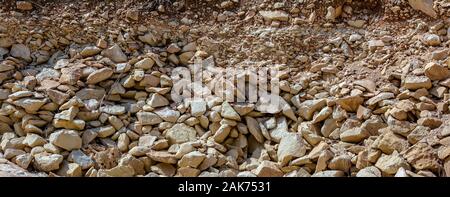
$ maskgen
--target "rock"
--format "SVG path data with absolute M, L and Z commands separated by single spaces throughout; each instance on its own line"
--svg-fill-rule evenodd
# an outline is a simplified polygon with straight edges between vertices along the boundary
M 340 134 L 340 137 L 341 141 L 353 143 L 358 143 L 362 141 L 364 139 L 368 137 L 368 135 L 367 131 L 362 129 L 358 127 L 356 127 L 345 131 Z
M 404 85 L 403 83 L 404 88 L 411 90 L 415 90 L 423 88 L 428 89 L 432 87 L 431 81 L 428 77 L 424 76 L 408 76 L 405 78 Z
M 347 97 L 346 97 L 339 99 L 336 100 L 336 103 L 342 107 L 345 111 L 352 112 L 356 112 L 358 108 L 362 103 L 363 105 L 364 100 L 362 97 L 358 96 L 349 96 Z
M 382 40 L 371 40 L 369 41 L 368 42 L 368 46 L 370 50 L 374 50 L 379 47 L 384 47 L 384 44 Z
M 329 117 L 332 113 L 332 108 L 330 107 L 324 107 L 324 108 L 313 116 L 312 122 L 313 124 L 321 122 Z
M 395 174 L 397 172 L 399 168 L 404 168 L 409 170 L 410 168 L 409 164 L 396 152 L 393 152 L 395 153 L 389 155 L 383 154 L 381 156 L 377 161 L 375 165 L 378 168 L 384 173 L 391 175 Z
M 169 104 L 169 102 L 165 97 L 160 95 L 160 94 L 155 93 L 151 95 L 150 100 L 148 103 L 151 107 L 155 108 L 165 106 Z
M 425 75 L 431 80 L 442 80 L 448 78 L 450 74 L 450 71 L 446 68 L 434 62 L 429 62 L 425 67 Z
M 437 13 L 434 11 L 433 6 L 433 0 L 408 0 L 410 6 L 416 10 L 419 10 L 431 17 L 435 18 L 437 17 Z
M 285 166 L 287 164 L 294 158 L 296 158 L 304 156 L 306 152 L 306 148 L 300 135 L 296 134 L 288 133 L 290 134 L 287 134 L 282 137 L 278 147 L 277 153 L 278 161 L 279 162 L 281 166 Z
M 168 129 L 166 133 L 166 137 L 169 141 L 169 144 L 179 144 L 196 140 L 196 131 L 194 128 L 190 127 L 183 123 L 180 123 L 176 124 L 169 129 Z
M 283 136 L 287 134 L 288 134 L 288 123 L 285 117 L 280 117 L 276 119 L 276 124 L 275 128 L 274 128 L 269 131 L 271 140 L 275 142 L 279 143 Z M 264 126 L 260 126 L 261 129 Z
M 139 139 L 138 145 L 141 146 L 152 147 L 154 143 L 157 138 L 156 136 L 148 135 L 143 135 L 145 136 L 141 136 Z
M 61 164 L 63 160 L 63 156 L 58 154 L 51 154 L 44 152 L 33 155 L 35 156 L 34 157 L 34 163 L 33 163 L 35 168 L 41 171 L 49 172 L 52 171 L 59 169 Z
M 27 154 L 22 154 L 15 157 L 15 160 L 16 164 L 24 169 L 27 169 L 31 162 L 33 158 L 34 157 L 30 154 L 26 153 Z M 1 178 L 1 174 L 0 176 Z
M 155 161 L 164 163 L 169 164 L 176 164 L 177 162 L 177 160 L 174 155 L 164 151 L 151 151 L 146 155 L 149 157 L 153 160 Z
M 417 122 L 418 126 L 419 125 L 428 127 L 432 129 L 438 128 L 442 123 L 442 120 L 437 118 L 431 117 L 424 117 L 417 120 Z
M 97 70 L 91 73 L 87 78 L 87 84 L 96 84 L 107 79 L 112 76 L 113 72 L 114 71 L 110 68 L 103 68 L 98 70 Z
M 324 171 L 321 171 L 316 173 L 311 176 L 312 177 L 341 177 L 345 176 L 345 173 L 343 171 L 335 170 L 328 170 Z
M 159 108 L 159 109 L 154 111 L 154 113 L 158 115 L 160 117 L 165 121 L 175 123 L 180 116 L 180 112 L 175 110 L 173 110 L 168 107 L 162 107 L 164 108 Z
M 150 112 L 140 112 L 136 113 L 137 118 L 139 122 L 143 125 L 153 125 L 158 124 L 162 122 L 162 120 L 159 116 L 154 113 Z
M 23 108 L 24 108 L 27 113 L 36 113 L 41 107 L 42 106 L 46 103 L 45 100 L 33 99 L 27 98 L 24 98 L 17 100 L 13 102 L 15 104 L 13 105 L 19 106 Z
M 337 170 L 345 172 L 349 172 L 350 169 L 352 165 L 351 161 L 351 157 L 348 155 L 340 155 L 336 157 L 334 157 L 330 162 L 329 160 L 328 168 L 332 170 Z
M 94 165 L 94 161 L 88 156 L 86 154 L 79 150 L 75 150 L 71 151 L 67 159 L 69 162 L 73 162 L 79 164 L 82 170 L 84 170 L 88 169 Z
M 324 99 L 319 99 L 317 100 L 309 100 L 302 102 L 298 107 L 297 105 L 299 115 L 307 120 L 311 120 L 313 117 L 314 112 L 315 112 L 320 109 L 322 109 L 325 105 L 326 107 L 326 100 Z
M 67 110 L 65 110 L 57 114 L 55 114 L 54 118 L 63 120 L 67 120 L 69 121 L 73 120 L 79 111 L 78 107 L 73 106 L 71 107 Z
M 121 115 L 126 113 L 126 109 L 125 106 L 117 105 L 108 105 L 100 107 L 100 111 L 108 114 L 115 115 Z
M 18 10 L 27 11 L 28 11 L 33 9 L 33 5 L 29 2 L 25 1 L 16 1 L 16 6 Z
M 140 36 L 138 37 L 140 41 L 144 42 L 150 45 L 151 46 L 155 46 L 159 44 L 160 40 L 160 38 L 153 34 L 154 33 L 149 32 L 144 35 L 145 36 Z
M 36 79 L 40 82 L 41 82 L 46 79 L 59 79 L 60 75 L 61 75 L 60 72 L 54 69 L 50 68 L 44 68 L 36 75 Z
M 59 169 L 57 173 L 59 176 L 70 177 L 81 177 L 82 175 L 82 170 L 79 164 L 73 163 L 63 162 L 63 164 L 60 169 Z
M 103 89 L 84 88 L 76 92 L 76 96 L 80 99 L 83 100 L 87 100 L 91 99 L 100 100 L 106 95 L 106 91 L 102 88 Z
M 32 62 L 30 50 L 26 45 L 22 44 L 13 44 L 11 49 L 10 51 L 10 55 L 14 57 L 22 59 L 28 62 Z
M 70 120 L 55 119 L 54 118 L 52 123 L 55 128 L 63 128 L 71 130 L 83 130 L 85 126 L 85 121 L 77 119 L 69 121 Z
M 405 152 L 404 157 L 406 158 L 407 162 L 411 164 L 416 170 L 429 170 L 434 172 L 438 172 L 442 167 L 439 161 L 438 155 L 436 150 L 435 150 L 430 146 L 425 143 L 417 143 Z
M 259 13 L 265 20 L 274 21 L 288 21 L 289 19 L 289 15 L 283 11 L 280 11 L 276 10 L 278 11 L 259 11 Z
M 229 125 L 223 124 L 225 125 L 222 125 L 218 128 L 213 137 L 214 141 L 218 143 L 222 143 L 228 136 L 231 130 L 231 127 Z
M 381 101 L 393 98 L 396 96 L 392 93 L 388 92 L 382 92 L 377 95 L 366 101 L 366 104 L 369 106 L 374 105 Z
M 196 168 L 202 163 L 206 156 L 202 153 L 198 151 L 193 151 L 183 156 L 178 162 L 178 166 L 181 167 L 189 167 Z
M 127 61 L 127 57 L 122 51 L 119 45 L 115 44 L 113 46 L 109 48 L 102 51 L 101 54 L 106 57 L 107 57 L 116 63 L 122 63 Z
M 429 46 L 439 46 L 441 43 L 440 37 L 438 35 L 434 34 L 430 34 L 426 33 L 428 34 L 424 34 L 423 38 L 422 38 L 424 43 Z
M 32 148 L 37 146 L 41 146 L 47 143 L 45 139 L 40 136 L 36 134 L 30 133 L 28 133 L 26 137 L 23 141 L 22 143 Z
M 405 150 L 409 147 L 409 144 L 407 140 L 406 140 L 402 137 L 398 135 L 393 133 L 392 131 L 387 131 L 389 132 L 384 133 L 377 138 L 373 144 L 373 146 L 381 150 L 383 153 L 388 154 L 392 154 L 394 151 L 401 152 Z
M 105 138 L 110 136 L 115 133 L 115 128 L 113 126 L 107 125 L 109 126 L 104 126 L 91 129 L 85 131 L 90 131 L 98 134 L 97 135 L 96 137 Z
M 50 134 L 49 141 L 54 145 L 62 148 L 69 151 L 75 149 L 80 149 L 82 144 L 82 142 L 81 138 L 76 131 L 70 130 L 60 130 Z
M 194 55 L 194 53 L 192 52 L 185 52 L 179 55 L 179 57 L 180 63 L 184 65 L 188 65 L 189 63 L 189 62 Z
M 69 100 L 70 95 L 68 94 L 66 94 L 57 90 L 49 89 L 46 90 L 47 94 L 52 101 L 59 105 L 61 105 L 67 101 L 68 98 Z
M 145 58 L 135 63 L 134 66 L 136 68 L 145 69 L 143 70 L 148 70 L 152 68 L 155 63 L 155 61 L 153 59 L 149 58 Z
M 223 118 L 227 118 L 232 120 L 241 121 L 241 119 L 239 115 L 228 102 L 226 102 L 226 101 L 222 103 L 221 112 L 222 113 L 220 113 Z
M 191 107 L 191 115 L 195 117 L 198 117 L 202 115 L 206 112 L 206 102 L 202 99 L 197 99 L 195 100 L 194 100 L 190 103 Z
M 85 47 L 80 53 L 80 55 L 84 57 L 88 57 L 93 56 L 99 54 L 102 50 L 99 48 L 95 46 L 87 46 L 89 47 Z
M 245 118 L 248 129 L 248 130 L 259 143 L 263 143 L 265 140 L 262 134 L 262 133 L 261 129 L 257 120 L 251 117 L 247 116 Z
M 280 170 L 276 163 L 269 161 L 265 160 L 264 162 L 263 160 L 255 170 L 254 173 L 255 174 L 259 177 L 279 177 L 283 176 L 284 173 Z
M 135 175 L 135 171 L 134 171 L 133 167 L 127 165 L 123 166 L 124 165 L 119 165 L 110 169 L 103 169 L 99 170 L 98 175 L 98 176 L 103 177 L 131 177 Z
M 360 170 L 356 175 L 356 177 L 380 177 L 382 176 L 381 171 L 377 168 L 373 166 L 370 166 Z
M 6 63 L 1 63 L 0 66 L 0 72 L 3 72 L 13 70 L 15 69 L 15 66 L 14 65 L 4 64 Z

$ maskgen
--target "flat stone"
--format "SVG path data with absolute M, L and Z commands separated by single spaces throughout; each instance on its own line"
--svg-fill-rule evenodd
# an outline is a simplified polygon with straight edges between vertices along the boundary
M 351 112 L 355 112 L 357 111 L 359 106 L 364 102 L 364 98 L 363 98 L 359 96 L 350 96 L 342 98 L 336 100 L 336 103 L 342 107 L 345 111 Z
M 245 118 L 248 129 L 248 130 L 254 137 L 259 143 L 263 143 L 265 140 L 264 135 L 263 137 L 261 129 L 257 120 L 249 116 L 246 116 Z
M 168 129 L 166 133 L 166 137 L 169 141 L 169 144 L 179 144 L 196 140 L 196 131 L 194 128 L 190 127 L 183 123 L 180 123 L 176 124 L 169 129 Z
M 135 63 L 134 66 L 136 68 L 145 69 L 143 70 L 148 70 L 152 68 L 155 63 L 155 61 L 153 59 L 149 58 L 145 58 Z
M 80 53 L 80 55 L 84 57 L 88 57 L 93 56 L 98 54 L 103 50 L 95 46 L 88 46 L 84 48 Z
M 407 89 L 411 90 L 415 90 L 423 88 L 428 89 L 432 87 L 432 85 L 431 81 L 428 77 L 424 76 L 407 76 L 404 81 L 404 82 L 403 86 Z
M 387 131 L 389 132 L 384 133 L 377 138 L 373 145 L 374 146 L 382 151 L 383 153 L 388 154 L 392 154 L 394 151 L 401 152 L 405 150 L 409 147 L 409 144 L 407 140 L 402 137 L 398 135 L 393 133 L 392 131 Z
M 366 104 L 369 106 L 374 105 L 381 101 L 393 98 L 396 96 L 392 93 L 388 92 L 382 92 L 366 101 Z
M 100 107 L 100 111 L 108 114 L 115 115 L 121 115 L 126 113 L 126 109 L 125 106 L 119 105 L 108 105 Z
M 170 164 L 176 164 L 177 162 L 177 160 L 174 155 L 164 151 L 151 151 L 146 155 L 149 157 L 153 160 L 159 162 Z
M 228 136 L 230 134 L 231 128 L 229 125 L 223 124 L 216 130 L 214 135 L 213 137 L 214 141 L 218 143 L 222 143 Z
M 405 157 L 407 162 L 411 164 L 416 170 L 429 170 L 433 172 L 439 172 L 439 171 L 442 167 L 440 163 L 440 161 L 438 157 L 437 151 L 427 144 L 425 143 L 417 143 L 405 152 L 404 157 Z
M 368 133 L 364 130 L 358 127 L 356 127 L 345 131 L 340 134 L 340 138 L 342 142 L 358 143 L 362 141 L 362 140 L 368 137 Z
M 107 79 L 111 77 L 114 72 L 113 71 L 111 68 L 103 68 L 98 70 L 97 70 L 91 73 L 87 78 L 86 84 L 96 84 Z
M 259 11 L 259 13 L 265 20 L 276 21 L 287 21 L 289 20 L 289 16 L 286 12 L 282 11 Z
M 369 166 L 369 167 L 364 168 L 357 172 L 356 177 L 380 177 L 382 176 L 381 171 L 377 168 L 373 166 Z
M 193 100 L 190 104 L 191 108 L 191 115 L 195 117 L 198 117 L 202 115 L 206 112 L 206 102 L 202 99 L 195 99 L 197 100 Z
M 85 121 L 79 119 L 71 120 L 72 121 L 67 120 L 57 119 L 53 119 L 52 124 L 55 128 L 63 128 L 73 130 L 83 130 L 85 126 Z
M 378 169 L 379 169 L 384 173 L 391 175 L 395 174 L 400 168 L 404 168 L 409 170 L 410 168 L 409 164 L 396 152 L 394 153 L 389 155 L 383 154 L 381 156 L 377 161 L 375 165 Z
M 416 10 L 419 10 L 431 17 L 435 18 L 437 17 L 437 13 L 436 12 L 433 8 L 433 0 L 408 0 L 410 6 Z
M 22 44 L 13 44 L 11 49 L 10 51 L 10 55 L 14 57 L 22 59 L 28 62 L 30 62 L 32 61 L 31 57 L 31 53 L 29 48 L 26 45 Z
M 33 113 L 37 112 L 40 108 L 42 106 L 46 103 L 45 100 L 34 99 L 26 98 L 22 98 L 24 99 L 20 99 L 13 102 L 16 106 L 20 106 L 20 107 L 24 108 L 27 113 Z
M 158 124 L 162 122 L 162 120 L 157 114 L 150 112 L 139 112 L 137 113 L 136 114 L 137 118 L 139 122 L 143 125 L 153 125 Z
M 254 173 L 255 174 L 259 177 L 280 177 L 284 175 L 284 174 L 279 168 L 276 163 L 270 161 L 264 160 L 259 165 L 255 170 Z
M 178 166 L 181 167 L 188 167 L 197 168 L 203 161 L 206 157 L 206 155 L 198 151 L 194 151 L 184 155 L 178 162 Z
M 86 154 L 79 150 L 72 150 L 67 159 L 69 162 L 73 162 L 79 164 L 82 170 L 84 170 L 88 169 L 94 165 L 94 162 L 92 158 L 86 155 Z
M 39 153 L 35 155 L 34 156 L 34 167 L 39 170 L 42 171 L 48 172 L 56 170 L 60 168 L 60 164 L 61 164 L 63 160 L 63 156 L 58 154 L 51 154 L 44 152 L 43 153 Z
M 447 67 L 442 66 L 437 63 L 433 62 L 429 62 L 431 63 L 426 64 L 425 69 L 425 75 L 431 80 L 441 80 L 446 79 L 450 76 L 450 72 Z
M 307 120 L 311 120 L 313 117 L 314 112 L 315 112 L 321 109 L 326 106 L 326 100 L 324 99 L 319 99 L 315 100 L 307 100 L 303 102 L 298 106 L 297 105 L 299 115 L 305 119 Z
M 36 134 L 30 133 L 28 133 L 26 137 L 23 141 L 22 143 L 32 148 L 38 146 L 42 146 L 48 142 L 42 137 Z
M 275 128 L 269 130 L 269 133 L 272 141 L 279 143 L 282 138 L 289 133 L 288 130 L 288 123 L 286 118 L 284 117 L 280 117 L 276 119 L 276 124 Z M 261 129 L 261 126 L 260 127 Z
M 85 88 L 84 88 L 76 92 L 76 96 L 82 100 L 87 100 L 91 99 L 100 100 L 106 95 L 106 91 L 102 88 L 103 89 Z
M 241 121 L 241 119 L 239 115 L 228 102 L 223 102 L 222 104 L 221 111 L 221 115 L 222 117 L 238 121 Z
M 301 136 L 297 134 L 289 133 L 290 134 L 286 134 L 282 137 L 278 147 L 277 153 L 278 161 L 279 162 L 281 166 L 285 166 L 287 164 L 294 158 L 296 158 L 304 156 L 306 152 L 306 147 L 303 143 L 302 137 Z
M 155 93 L 150 97 L 150 99 L 148 103 L 151 107 L 155 108 L 164 106 L 169 105 L 169 101 L 163 96 L 159 94 Z
M 54 69 L 50 68 L 43 68 L 36 76 L 36 81 L 37 79 L 40 83 L 41 82 L 46 79 L 59 79 L 59 78 L 61 74 L 60 72 Z
M 119 45 L 115 44 L 113 46 L 109 48 L 102 51 L 101 54 L 106 57 L 107 57 L 116 63 L 122 63 L 127 61 L 128 60 L 127 57 L 122 51 Z
M 80 149 L 82 144 L 82 140 L 78 133 L 76 131 L 70 130 L 60 130 L 50 134 L 49 141 L 54 145 L 62 148 L 69 151 L 75 149 Z
M 135 175 L 135 171 L 134 171 L 133 167 L 132 167 L 128 165 L 119 165 L 110 169 L 103 169 L 99 170 L 98 175 L 101 177 L 131 177 Z
M 168 107 L 162 107 L 164 108 L 159 108 L 159 109 L 154 111 L 154 113 L 158 115 L 160 117 L 165 121 L 173 123 L 175 123 L 180 116 L 180 112 L 175 110 L 173 110 Z

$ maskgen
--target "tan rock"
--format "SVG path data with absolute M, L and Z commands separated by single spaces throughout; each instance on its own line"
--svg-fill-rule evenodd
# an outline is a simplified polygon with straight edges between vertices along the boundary
M 54 145 L 62 148 L 69 151 L 75 149 L 80 149 L 82 144 L 82 142 L 81 138 L 77 132 L 72 130 L 60 130 L 51 134 L 50 133 L 49 141 Z

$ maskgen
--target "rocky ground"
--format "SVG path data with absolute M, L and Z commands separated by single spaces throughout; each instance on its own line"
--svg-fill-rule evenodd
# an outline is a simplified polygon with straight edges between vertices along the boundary
M 0 0 L 0 176 L 204 176 L 246 177 L 280 176 L 293 177 L 346 176 L 369 177 L 396 176 L 450 176 L 450 100 L 450 0 L 294 0 L 283 1 L 265 0 L 167 0 L 49 1 L 45 0 L 25 1 Z M 240 67 L 248 64 L 280 69 L 280 97 L 285 101 L 268 112 L 264 102 L 250 103 L 228 102 L 214 94 L 204 99 L 175 102 L 170 93 L 175 82 L 171 72 L 178 67 L 190 67 L 200 59 L 219 68 Z M 201 80 L 224 85 L 227 81 L 215 81 L 206 73 Z

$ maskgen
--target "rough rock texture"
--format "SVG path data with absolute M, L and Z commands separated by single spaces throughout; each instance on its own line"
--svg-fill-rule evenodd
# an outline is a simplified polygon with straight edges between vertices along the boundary
M 450 176 L 450 171 L 450 70 L 450 16 L 448 0 L 372 1 L 312 1 L 237 0 L 199 1 L 87 0 L 70 2 L 37 0 L 33 1 L 3 1 L 0 10 L 0 176 L 84 176 L 88 177 L 115 176 L 162 176 L 315 177 Z

